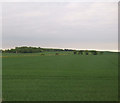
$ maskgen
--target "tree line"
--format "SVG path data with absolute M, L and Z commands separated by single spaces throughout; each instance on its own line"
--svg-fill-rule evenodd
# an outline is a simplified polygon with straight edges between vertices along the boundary
M 84 55 L 94 54 L 93 55 L 101 54 L 105 53 L 102 51 L 90 50 L 89 51 L 87 50 L 80 50 L 72 52 L 75 54 Z
M 88 50 L 79 50 L 65 49 L 60 49 L 46 48 L 34 47 L 30 47 L 24 46 L 22 47 L 16 47 L 13 49 L 2 50 L 1 49 L 2 53 L 34 53 L 47 52 L 54 52 L 65 51 L 69 52 L 70 51 L 71 52 L 72 50 L 73 54 L 74 54 L 85 55 L 83 54 L 87 55 L 91 54 L 96 55 L 99 53 L 99 54 L 103 54 L 103 52 L 102 51 Z
M 25 46 L 21 47 L 15 47 L 15 49 L 12 49 L 2 50 L 3 53 L 38 53 L 48 51 L 46 52 L 51 52 L 64 51 L 72 51 L 74 50 L 66 49 L 60 49 L 46 48 L 34 47 L 30 47 Z

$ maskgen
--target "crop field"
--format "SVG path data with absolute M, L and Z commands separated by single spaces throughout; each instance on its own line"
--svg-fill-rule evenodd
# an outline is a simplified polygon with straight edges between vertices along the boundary
M 3 78 L 3 101 L 117 101 L 118 99 L 118 58 L 117 53 L 105 53 L 102 55 L 75 55 L 71 52 L 59 52 L 59 55 L 54 55 L 56 54 L 51 52 L 47 52 L 43 55 L 40 53 L 25 53 L 21 54 L 9 53 L 3 53 L 2 60 L 3 72 L 2 70 Z

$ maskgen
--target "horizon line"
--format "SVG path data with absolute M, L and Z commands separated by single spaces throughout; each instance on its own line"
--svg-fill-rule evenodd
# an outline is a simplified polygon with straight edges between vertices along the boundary
M 41 47 L 39 48 L 44 48 L 57 49 L 65 49 L 78 50 L 91 50 L 102 51 L 106 51 L 115 52 L 119 52 L 119 50 L 115 50 L 107 49 L 108 50 L 102 49 L 92 49 L 80 48 L 66 48 L 54 47 Z M 10 47 L 12 48 L 0 48 L 0 49 L 5 50 L 11 49 L 15 49 L 15 47 Z M 18 47 L 40 47 L 38 46 L 15 46 Z

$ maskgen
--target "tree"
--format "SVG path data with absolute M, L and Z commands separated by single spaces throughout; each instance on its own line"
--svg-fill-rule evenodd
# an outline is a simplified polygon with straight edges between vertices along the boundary
M 80 50 L 78 53 L 78 54 L 83 55 L 83 50 Z
M 75 54 L 77 54 L 77 51 L 72 52 Z
M 98 52 L 102 55 L 104 52 L 102 51 Z
M 91 51 L 91 52 L 93 55 L 97 55 L 97 51 L 93 50 L 95 51 Z
M 85 50 L 85 54 L 88 55 L 89 51 L 88 53 L 88 50 Z
M 57 55 L 59 55 L 59 53 L 54 54 Z

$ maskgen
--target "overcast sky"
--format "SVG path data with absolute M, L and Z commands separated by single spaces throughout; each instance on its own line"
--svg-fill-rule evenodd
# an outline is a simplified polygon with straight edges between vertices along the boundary
M 8 48 L 13 48 L 17 46 L 34 46 L 45 47 L 64 48 L 83 49 L 87 49 L 108 50 L 117 50 L 118 48 L 118 3 L 112 2 L 105 2 L 101 3 L 97 2 L 72 2 L 46 3 L 32 3 L 28 2 L 30 3 L 5 3 L 2 8 L 3 12 L 3 16 L 2 14 L 3 20 L 3 29 L 3 36 L 2 38 L 3 42 L 2 46 L 3 49 Z

